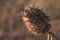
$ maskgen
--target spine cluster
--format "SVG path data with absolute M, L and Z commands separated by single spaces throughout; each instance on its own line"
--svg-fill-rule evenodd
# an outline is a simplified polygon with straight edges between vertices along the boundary
M 27 7 L 29 8 L 25 8 L 25 9 L 21 14 L 23 22 L 28 29 L 30 31 L 35 34 L 39 34 L 40 32 L 45 33 L 48 31 L 49 31 L 49 30 L 51 26 L 49 23 L 49 19 L 45 12 L 42 11 L 44 10 L 41 10 L 35 7 Z

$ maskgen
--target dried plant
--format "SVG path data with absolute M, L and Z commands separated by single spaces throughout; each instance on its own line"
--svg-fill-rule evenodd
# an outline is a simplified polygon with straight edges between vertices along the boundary
M 22 21 L 25 25 L 29 31 L 33 33 L 34 35 L 39 35 L 40 33 L 48 33 L 49 35 L 48 36 L 51 36 L 51 39 L 52 37 L 55 37 L 57 40 L 60 40 L 60 38 L 56 36 L 54 33 L 49 31 L 49 29 L 51 28 L 51 24 L 49 24 L 49 17 L 46 14 L 45 12 L 43 12 L 43 10 L 41 10 L 35 7 L 27 7 L 27 8 L 25 8 L 25 10 L 23 12 L 21 12 L 21 19 L 22 19 Z M 49 39 L 50 40 L 50 38 Z M 52 39 L 51 40 L 52 40 Z
M 21 13 L 21 17 L 23 21 L 23 22 L 25 25 L 29 30 L 30 31 L 34 34 L 36 34 L 34 35 L 41 33 L 39 32 L 46 33 L 48 30 L 49 32 L 49 30 L 51 26 L 49 23 L 49 19 L 45 12 L 42 11 L 44 10 L 41 10 L 35 7 L 29 7 L 25 8 L 26 9 L 22 12 Z

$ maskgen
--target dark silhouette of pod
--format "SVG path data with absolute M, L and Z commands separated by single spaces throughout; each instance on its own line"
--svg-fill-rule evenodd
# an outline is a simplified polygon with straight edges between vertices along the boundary
M 30 31 L 35 34 L 39 34 L 41 31 L 41 33 L 45 33 L 48 32 L 51 26 L 49 23 L 49 19 L 45 12 L 43 12 L 43 10 L 38 9 L 40 8 L 33 7 L 29 7 L 25 8 L 26 9 L 22 12 L 21 13 L 21 17 L 23 21 L 23 22 L 28 29 Z

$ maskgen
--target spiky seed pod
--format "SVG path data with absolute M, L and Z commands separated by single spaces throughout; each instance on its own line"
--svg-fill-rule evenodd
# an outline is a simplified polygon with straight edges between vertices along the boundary
M 25 8 L 26 9 L 22 12 L 21 13 L 21 17 L 23 21 L 23 22 L 28 29 L 30 31 L 34 34 L 39 34 L 41 32 L 42 33 L 46 33 L 48 30 L 49 32 L 49 30 L 51 26 L 49 23 L 49 19 L 47 15 L 46 16 L 45 12 L 42 11 L 44 10 L 41 10 L 35 7 L 29 7 Z

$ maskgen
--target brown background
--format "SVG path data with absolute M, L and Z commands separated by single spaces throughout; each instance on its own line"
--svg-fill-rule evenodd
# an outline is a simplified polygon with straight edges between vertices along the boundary
M 47 38 L 47 33 L 46 35 L 44 34 L 40 34 L 40 36 L 39 37 L 35 36 L 26 30 L 22 23 L 21 22 L 19 18 L 20 18 L 19 15 L 20 17 L 19 13 L 24 10 L 24 9 L 26 6 L 30 6 L 34 4 L 34 6 L 39 8 L 42 9 L 43 7 L 44 10 L 43 11 L 47 13 L 47 14 L 51 20 L 50 19 L 50 23 L 52 26 L 51 31 L 55 33 L 59 38 L 60 36 L 60 0 L 0 0 L 0 40 L 46 40 Z

